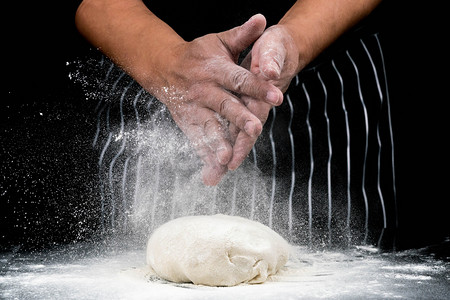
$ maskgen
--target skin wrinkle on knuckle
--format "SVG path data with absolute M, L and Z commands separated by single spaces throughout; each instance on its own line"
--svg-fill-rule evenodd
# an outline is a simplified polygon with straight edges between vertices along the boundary
M 242 93 L 242 92 L 244 88 L 248 83 L 249 79 L 249 74 L 244 70 L 236 69 L 238 70 L 233 71 L 230 77 L 231 82 L 231 86 L 233 87 L 236 92 Z
M 219 113 L 216 112 L 214 115 L 218 122 L 219 122 L 220 128 L 222 130 L 223 130 L 228 127 L 229 123 L 229 122 L 226 118 L 222 117 Z
M 220 100 L 219 107 L 219 114 L 223 116 L 227 111 L 230 99 L 226 98 L 221 101 Z
M 203 124 L 203 128 L 206 132 L 207 131 L 213 126 L 214 120 L 210 118 L 208 118 Z
M 218 112 L 220 116 L 226 116 L 230 114 L 232 114 L 232 109 L 233 105 L 239 105 L 240 103 L 239 101 L 231 97 L 227 97 L 219 101 Z

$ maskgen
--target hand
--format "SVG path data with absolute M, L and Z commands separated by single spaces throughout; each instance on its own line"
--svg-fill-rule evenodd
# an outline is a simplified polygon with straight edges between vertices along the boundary
M 251 97 L 252 101 L 279 105 L 282 101 L 283 96 L 279 89 L 268 81 L 251 73 L 246 69 L 237 65 L 237 60 L 240 53 L 260 37 L 265 27 L 265 18 L 261 15 L 256 15 L 243 25 L 218 34 L 209 34 L 189 42 L 184 42 L 157 54 L 156 68 L 163 80 L 156 86 L 163 86 L 163 88 L 156 89 L 149 85 L 148 90 L 167 106 L 177 124 L 190 140 L 205 164 L 202 171 L 204 184 L 213 185 L 217 184 L 228 169 L 227 165 L 231 158 L 233 153 L 240 153 L 232 148 L 227 128 L 228 122 L 252 139 L 256 139 L 262 131 L 262 122 L 239 99 L 237 95 L 245 97 Z
M 174 30 L 155 15 L 139 0 L 84 0 L 76 12 L 76 24 L 81 33 L 96 47 L 110 57 L 147 90 L 167 105 L 177 123 L 191 140 L 206 164 L 203 170 L 204 181 L 208 184 L 215 184 L 226 171 L 226 166 L 230 169 L 236 169 L 249 152 L 261 130 L 271 106 L 281 104 L 283 96 L 280 90 L 284 92 L 295 74 L 345 31 L 371 12 L 381 0 L 357 1 L 344 0 L 335 2 L 311 0 L 297 1 L 275 27 L 271 27 L 264 32 L 265 20 L 262 15 L 256 15 L 243 25 L 228 31 L 204 36 L 191 42 L 185 42 Z M 254 48 L 245 63 L 247 70 L 236 65 L 238 54 L 254 42 Z M 224 129 L 230 121 L 231 136 Z M 235 95 L 243 96 L 241 103 Z M 230 142 L 235 142 L 233 150 Z
M 242 65 L 260 78 L 265 80 L 273 84 L 283 92 L 287 90 L 292 79 L 298 72 L 300 68 L 299 57 L 299 51 L 289 31 L 281 25 L 276 25 L 267 29 L 255 43 L 250 53 L 243 61 Z M 252 136 L 241 130 L 232 124 L 230 124 L 230 132 L 234 143 L 232 160 L 228 163 L 228 168 L 232 170 L 236 169 L 243 161 L 251 150 L 258 136 Z M 245 95 L 241 99 L 246 107 L 264 124 L 267 118 L 272 105 L 266 102 L 258 101 L 250 96 Z

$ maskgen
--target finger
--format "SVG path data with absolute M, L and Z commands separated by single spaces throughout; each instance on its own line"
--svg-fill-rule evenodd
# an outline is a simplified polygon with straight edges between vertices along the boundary
M 203 125 L 204 127 L 204 138 L 203 142 L 209 147 L 211 152 L 215 153 L 215 157 L 217 161 L 220 165 L 226 165 L 231 158 L 232 154 L 232 149 L 226 129 L 228 125 L 226 121 L 216 113 L 212 117 L 207 119 Z
M 218 35 L 222 42 L 228 49 L 234 57 L 238 58 L 237 57 L 241 52 L 247 48 L 260 37 L 264 30 L 266 25 L 266 20 L 264 16 L 260 14 L 257 14 L 252 17 L 246 22 L 242 25 L 220 33 Z
M 217 153 L 210 147 L 206 144 L 202 149 L 202 159 L 203 163 L 202 172 L 202 179 L 204 184 L 210 186 L 217 185 L 228 170 L 226 165 L 220 163 L 217 158 Z M 231 155 L 227 156 L 231 158 Z
M 224 88 L 240 95 L 245 95 L 268 103 L 277 106 L 281 104 L 283 100 L 283 95 L 281 91 L 271 83 L 263 78 L 259 78 L 257 75 L 253 74 L 248 70 L 240 66 L 231 63 L 229 64 L 220 66 L 221 72 L 217 74 L 217 82 L 223 86 Z
M 263 125 L 265 123 L 268 117 L 269 112 L 272 107 L 272 106 L 266 103 L 262 102 L 261 102 L 250 97 L 244 96 L 242 96 L 241 99 L 242 102 L 260 121 Z
M 252 137 L 248 135 L 241 131 L 240 132 L 236 132 L 234 137 L 232 132 L 233 128 L 230 127 L 230 133 L 233 143 L 233 156 L 230 162 L 229 161 L 228 168 L 231 170 L 235 170 L 243 162 L 250 152 L 252 150 L 253 146 L 257 139 L 257 137 Z M 245 96 L 241 98 L 242 101 L 249 109 L 253 113 L 258 117 L 262 124 L 266 123 L 271 106 L 267 104 Z
M 259 79 L 253 74 L 244 68 L 230 63 L 228 67 L 222 65 L 217 67 L 221 72 L 217 74 L 224 77 L 219 82 L 227 89 L 236 93 L 250 96 L 267 102 L 273 105 L 280 105 L 283 99 L 282 94 L 277 88 L 265 80 Z M 236 59 L 239 54 L 248 47 L 260 37 L 264 30 L 267 22 L 262 14 L 255 15 L 242 25 L 221 33 L 217 35 L 224 45 L 230 52 L 232 56 Z
M 204 164 L 202 168 L 202 179 L 205 185 L 213 186 L 219 183 L 228 170 L 227 168 L 227 164 L 230 160 L 232 156 L 232 149 L 228 140 L 226 139 L 222 125 L 218 125 L 215 121 L 209 121 L 204 124 L 204 137 L 203 141 L 205 145 L 207 155 L 203 158 Z
M 217 153 L 204 141 L 206 141 L 203 130 L 201 130 L 199 126 L 195 134 L 191 132 L 191 138 L 195 135 L 196 142 L 192 143 L 193 144 L 197 154 L 201 159 L 203 163 L 202 172 L 202 180 L 205 185 L 217 185 L 220 181 L 222 177 L 226 174 L 227 170 L 227 166 L 219 162 L 217 158 Z M 232 157 L 229 154 L 228 157 Z
M 235 124 L 231 123 L 229 125 L 228 131 L 229 129 L 230 142 L 233 147 L 234 145 L 234 144 L 238 135 L 238 134 L 240 131 L 240 130 Z
M 245 68 L 245 69 L 250 71 L 254 74 L 256 74 L 254 71 L 253 73 L 251 69 L 252 59 L 252 52 L 250 51 L 245 57 L 242 61 L 240 65 L 241 67 Z
M 204 184 L 209 185 L 214 185 L 218 184 L 227 171 L 227 164 L 231 157 L 232 153 L 231 145 L 228 140 L 223 127 L 215 116 L 213 112 L 211 112 L 207 118 L 199 120 L 196 124 L 190 124 L 186 126 L 181 126 L 186 135 L 203 163 L 202 172 L 202 176 Z
M 226 166 L 215 164 L 205 164 L 202 169 L 202 179 L 204 184 L 210 186 L 214 186 L 218 184 L 221 180 L 228 170 Z
M 240 131 L 237 136 L 236 140 L 233 147 L 233 155 L 231 160 L 228 164 L 228 169 L 230 170 L 234 170 L 238 168 L 242 163 L 248 155 L 252 149 L 257 139 L 256 137 L 252 137 L 248 135 L 244 132 Z
M 259 119 L 242 103 L 233 95 L 230 93 L 220 89 L 216 89 L 210 91 L 205 99 L 205 105 L 216 112 L 221 116 L 237 126 L 241 130 L 245 131 L 249 136 L 258 136 L 262 130 L 262 125 Z
M 286 50 L 284 46 L 276 43 L 264 43 L 259 49 L 259 59 L 258 57 L 259 65 L 259 69 L 262 75 L 268 79 L 275 80 L 280 78 L 281 72 L 283 68 L 286 55 Z

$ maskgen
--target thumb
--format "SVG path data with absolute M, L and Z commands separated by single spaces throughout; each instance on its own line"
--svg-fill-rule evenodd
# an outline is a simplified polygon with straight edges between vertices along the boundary
M 220 33 L 219 32 L 218 36 L 224 44 L 229 50 L 233 56 L 237 56 L 243 51 L 247 48 L 260 37 L 264 31 L 266 25 L 266 21 L 265 17 L 261 14 L 257 14 L 252 16 L 249 20 L 242 25 Z
M 268 40 L 266 43 L 261 43 L 259 50 L 259 56 L 257 60 L 259 61 L 259 69 L 262 75 L 268 79 L 276 80 L 280 78 L 280 75 L 283 68 L 286 55 L 286 50 L 283 44 Z

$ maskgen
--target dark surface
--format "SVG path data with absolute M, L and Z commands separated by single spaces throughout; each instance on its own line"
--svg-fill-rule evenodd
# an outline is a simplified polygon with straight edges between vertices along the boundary
M 22 3 L 10 1 L 2 10 L 6 16 L 3 20 L 2 55 L 2 84 L 0 110 L 0 171 L 0 249 L 18 245 L 26 247 L 45 246 L 89 238 L 95 233 L 98 223 L 96 216 L 98 210 L 96 180 L 96 156 L 89 148 L 94 131 L 91 114 L 97 104 L 84 101 L 81 87 L 70 80 L 67 63 L 96 54 L 77 32 L 73 20 L 78 1 L 59 1 Z M 436 13 L 440 9 L 433 8 L 433 14 L 428 15 L 428 9 L 410 4 L 408 8 L 383 3 L 370 26 L 378 28 L 384 49 L 392 104 L 397 170 L 397 189 L 399 204 L 399 244 L 400 248 L 417 247 L 442 241 L 449 233 L 447 179 L 448 159 L 446 141 L 448 137 L 444 104 L 447 97 L 443 56 L 445 36 L 440 34 L 445 26 Z M 228 19 L 230 8 L 222 10 L 208 10 L 212 15 L 203 22 Z M 198 18 L 185 12 L 181 24 L 174 27 L 185 28 L 184 23 Z M 243 9 L 238 17 L 240 23 L 249 14 Z M 211 31 L 223 30 L 221 26 L 211 26 Z M 161 7 L 158 13 L 162 16 L 168 12 Z M 192 26 L 202 26 L 202 22 L 196 22 Z M 188 39 L 196 36 L 184 33 Z

